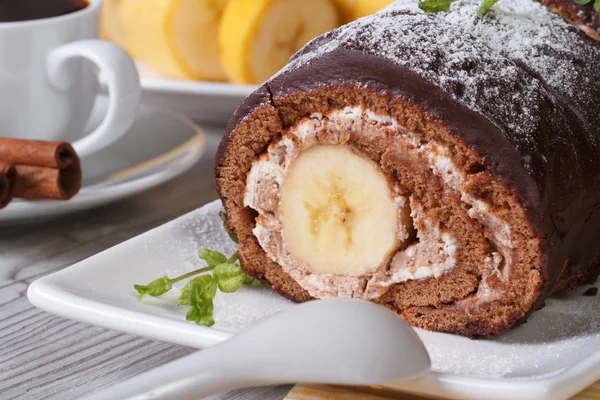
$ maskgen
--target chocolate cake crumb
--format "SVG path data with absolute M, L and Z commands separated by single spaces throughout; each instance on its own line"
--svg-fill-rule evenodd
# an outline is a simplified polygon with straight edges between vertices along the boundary
M 596 287 L 591 287 L 593 288 L 589 288 L 585 291 L 584 291 L 582 295 L 585 296 L 593 297 L 597 295 L 598 293 L 598 288 Z

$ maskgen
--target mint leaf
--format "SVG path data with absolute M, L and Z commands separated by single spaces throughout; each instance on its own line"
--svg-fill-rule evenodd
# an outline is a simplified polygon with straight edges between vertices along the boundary
M 239 264 L 220 264 L 215 267 L 213 274 L 221 291 L 225 293 L 232 293 L 238 290 L 242 285 L 248 276 Z
M 483 1 L 480 6 L 477 14 L 479 18 L 483 17 L 485 13 L 493 7 L 498 1 L 499 0 L 483 0 Z
M 207 248 L 202 248 L 198 253 L 198 257 L 206 262 L 209 267 L 214 267 L 220 264 L 227 262 L 227 257 L 220 252 L 211 250 Z
M 213 300 L 216 294 L 217 286 L 216 282 L 213 276 L 207 274 L 198 277 L 191 280 L 182 291 L 182 296 L 184 291 L 186 292 L 188 297 L 186 304 L 190 304 L 190 309 L 185 317 L 188 321 L 192 321 L 199 325 L 211 327 L 214 323 L 213 314 Z M 180 302 L 186 300 L 182 300 L 180 295 Z
M 208 300 L 212 301 L 216 295 L 217 287 L 217 283 L 213 277 L 213 276 L 206 274 L 193 279 L 187 284 L 189 292 L 188 291 L 189 299 L 189 304 L 192 305 Z
M 227 223 L 228 219 L 227 215 L 225 212 L 221 211 L 220 213 L 219 211 L 219 216 L 221 219 L 223 223 L 224 228 L 232 241 L 237 244 L 239 244 L 238 238 L 233 234 L 229 228 Z
M 451 5 L 455 0 L 419 0 L 418 7 L 426 13 L 437 12 L 449 12 Z
M 585 5 L 590 3 L 594 0 L 573 0 L 576 4 L 583 5 Z
M 216 282 L 211 275 L 202 275 L 202 276 L 192 279 L 182 288 L 181 293 L 178 299 L 178 306 L 189 305 L 193 302 L 201 302 L 205 300 L 211 300 L 215 298 L 217 286 Z M 194 295 L 194 300 L 190 299 L 192 294 Z
M 245 285 L 249 285 L 253 284 L 256 280 L 256 279 L 250 276 L 247 276 L 244 281 L 243 284 Z
M 146 285 L 134 285 L 135 290 L 139 293 L 138 300 L 141 300 L 145 295 L 149 295 L 155 297 L 160 296 L 169 291 L 172 287 L 172 281 L 166 276 L 164 276 L 155 280 Z
M 594 6 L 593 6 L 595 11 L 600 14 L 600 0 L 595 0 Z
M 214 307 L 212 301 L 204 301 L 206 302 L 199 303 L 193 306 L 191 306 L 186 316 L 186 320 L 189 321 L 194 322 L 199 325 L 209 327 L 213 326 L 215 322 L 213 318 L 213 309 Z
M 191 286 L 192 286 L 192 281 L 191 279 L 182 289 L 180 295 L 178 299 L 177 306 L 189 305 L 190 303 L 189 299 Z

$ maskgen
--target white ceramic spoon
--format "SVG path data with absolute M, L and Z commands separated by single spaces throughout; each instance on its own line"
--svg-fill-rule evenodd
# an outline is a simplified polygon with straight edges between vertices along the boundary
M 254 325 L 245 331 L 220 344 L 156 368 L 102 391 L 90 395 L 86 400 L 147 399 L 199 399 L 215 392 L 239 388 L 294 383 L 323 383 L 343 385 L 367 385 L 388 383 L 417 378 L 427 373 L 430 368 L 430 361 L 427 351 L 413 329 L 389 310 L 369 302 L 337 299 L 310 302 L 290 308 Z

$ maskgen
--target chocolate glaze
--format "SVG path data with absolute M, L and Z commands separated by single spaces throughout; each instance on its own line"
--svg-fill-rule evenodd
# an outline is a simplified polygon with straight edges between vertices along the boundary
M 336 86 L 359 87 L 389 98 L 390 103 L 399 98 L 417 105 L 432 118 L 443 122 L 452 132 L 480 155 L 484 163 L 495 176 L 506 181 L 520 197 L 531 223 L 541 240 L 545 286 L 533 310 L 540 307 L 559 279 L 564 265 L 568 263 L 567 274 L 573 274 L 589 264 L 600 250 L 600 115 L 597 104 L 600 94 L 600 51 L 597 44 L 573 27 L 567 27 L 558 16 L 548 20 L 556 25 L 555 34 L 579 47 L 574 52 L 563 52 L 550 45 L 529 50 L 524 47 L 513 53 L 490 47 L 483 37 L 463 32 L 450 37 L 447 33 L 456 27 L 438 15 L 421 15 L 407 10 L 384 13 L 333 31 L 312 42 L 294 56 L 287 67 L 248 99 L 231 120 L 217 156 L 217 166 L 227 145 L 229 135 L 257 106 L 274 105 L 287 96 Z M 573 73 L 573 82 L 557 82 L 554 75 L 533 62 L 540 54 Z M 452 46 L 469 45 L 458 64 L 449 52 Z M 478 22 L 477 30 L 494 29 L 498 21 L 493 17 Z M 477 6 L 478 2 L 467 0 L 454 3 L 459 12 Z M 419 41 L 400 39 L 404 35 L 418 35 Z M 461 81 L 451 78 L 462 74 L 470 78 Z M 380 30 L 386 20 L 393 29 Z M 489 72 L 502 71 L 501 79 Z

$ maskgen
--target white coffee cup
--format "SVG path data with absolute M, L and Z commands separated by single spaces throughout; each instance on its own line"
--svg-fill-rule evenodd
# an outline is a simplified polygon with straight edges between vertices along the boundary
M 138 73 L 132 60 L 123 50 L 114 44 L 97 39 L 101 0 L 89 0 L 89 5 L 81 10 L 55 17 L 33 20 L 0 23 L 0 137 L 7 137 L 70 142 L 81 157 L 103 149 L 121 137 L 131 125 L 135 117 L 140 98 L 140 86 Z M 96 130 L 86 136 L 84 130 L 98 92 L 97 70 L 96 65 L 106 77 L 109 90 L 109 105 L 106 117 Z

